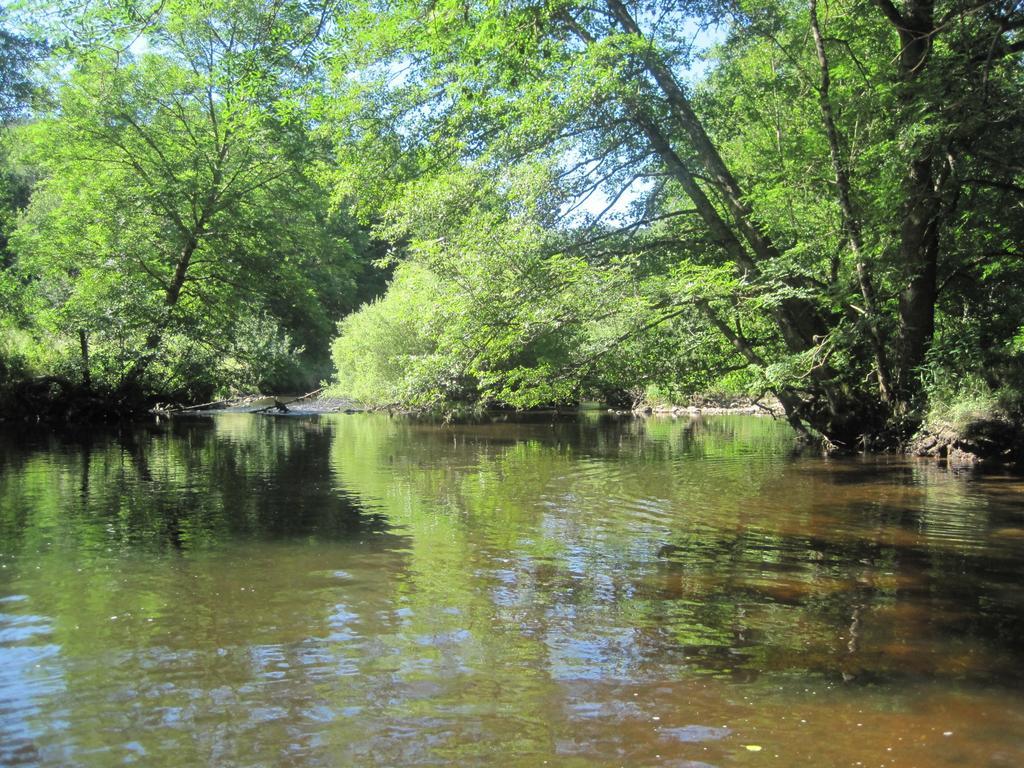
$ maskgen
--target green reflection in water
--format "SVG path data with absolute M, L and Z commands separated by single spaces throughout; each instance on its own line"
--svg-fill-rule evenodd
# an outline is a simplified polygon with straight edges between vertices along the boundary
M 958 475 L 924 464 L 893 460 L 827 460 L 793 455 L 789 430 L 767 420 L 748 418 L 622 421 L 593 417 L 442 426 L 372 415 L 295 419 L 227 415 L 88 440 L 0 438 L 0 764 L 271 765 L 757 765 L 769 758 L 780 765 L 886 764 L 893 759 L 925 765 L 1011 765 L 1023 760 L 1024 705 L 1019 699 L 1024 527 L 1019 479 Z
M 379 417 L 338 422 L 333 457 L 342 483 L 368 505 L 379 505 L 390 522 L 411 536 L 411 560 L 419 594 L 435 601 L 457 589 L 451 579 L 461 573 L 477 591 L 485 573 L 504 601 L 530 610 L 516 619 L 537 625 L 538 637 L 551 631 L 545 619 L 571 615 L 575 634 L 591 623 L 596 636 L 629 627 L 629 649 L 620 648 L 611 637 L 594 640 L 593 668 L 575 672 L 608 678 L 624 662 L 634 670 L 650 662 L 658 675 L 666 663 L 741 675 L 799 668 L 837 676 L 989 673 L 1004 640 L 1011 644 L 1021 627 L 1008 611 L 978 612 L 977 607 L 1012 584 L 1018 550 L 997 561 L 988 532 L 998 505 L 968 483 L 957 483 L 934 468 L 900 462 L 828 461 L 791 457 L 789 432 L 766 420 L 729 418 L 680 424 L 665 420 L 600 426 L 586 423 L 432 428 Z M 863 626 L 865 611 L 893 615 L 879 630 Z M 979 663 L 979 670 L 964 669 L 973 659 L 948 657 L 951 642 Z M 927 614 L 927 627 L 911 627 L 917 610 Z

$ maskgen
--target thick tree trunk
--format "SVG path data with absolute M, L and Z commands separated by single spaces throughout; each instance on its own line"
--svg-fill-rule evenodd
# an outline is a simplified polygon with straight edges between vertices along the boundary
M 931 158 L 924 158 L 911 163 L 905 184 L 907 197 L 900 244 L 900 260 L 907 282 L 899 301 L 900 329 L 900 387 L 903 398 L 911 398 L 914 393 L 916 378 L 915 370 L 923 363 L 934 333 L 939 243 L 938 236 L 940 201 L 936 192 Z

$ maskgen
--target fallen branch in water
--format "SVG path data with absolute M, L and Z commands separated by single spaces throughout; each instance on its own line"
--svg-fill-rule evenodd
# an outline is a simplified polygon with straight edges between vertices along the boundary
M 219 406 L 229 407 L 242 405 L 255 399 L 251 394 L 245 396 L 228 398 L 189 406 L 173 407 L 163 407 L 159 404 L 152 408 L 150 412 L 160 415 L 165 415 L 217 408 Z
M 239 398 L 228 398 L 219 400 L 206 403 L 172 409 L 166 412 L 185 412 L 195 410 L 200 410 L 230 403 L 239 400 Z
M 289 412 L 287 406 L 310 398 L 322 392 L 322 387 L 297 398 L 283 403 L 276 399 L 272 405 L 253 411 L 252 413 L 266 413 L 276 409 L 278 412 L 285 413 Z

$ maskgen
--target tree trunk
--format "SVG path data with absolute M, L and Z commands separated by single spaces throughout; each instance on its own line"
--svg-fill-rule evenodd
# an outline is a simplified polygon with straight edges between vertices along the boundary
M 907 282 L 899 301 L 900 331 L 900 388 L 904 400 L 912 399 L 916 388 L 916 368 L 923 364 L 934 333 L 935 307 L 937 296 L 937 268 L 939 248 L 938 233 L 940 202 L 935 186 L 931 158 L 923 158 L 912 163 L 906 178 L 907 200 L 900 241 L 900 260 Z
M 198 245 L 196 237 L 190 237 L 183 248 L 176 265 L 174 274 L 166 289 L 164 302 L 167 307 L 172 307 L 176 304 L 185 281 L 192 258 Z
M 198 244 L 196 237 L 190 237 L 183 248 L 175 265 L 175 270 L 171 280 L 166 287 L 164 295 L 164 305 L 169 310 L 176 305 L 185 282 L 190 264 Z M 145 371 L 156 357 L 168 322 L 166 318 L 147 338 L 143 353 L 136 361 L 123 380 L 122 384 L 134 385 L 138 383 Z
M 91 388 L 91 377 L 89 357 L 88 332 L 84 329 L 79 329 L 78 333 L 79 335 L 83 382 L 87 389 Z

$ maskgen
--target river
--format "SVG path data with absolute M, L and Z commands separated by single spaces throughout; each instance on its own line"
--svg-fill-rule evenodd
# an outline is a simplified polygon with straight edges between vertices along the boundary
M 788 427 L 761 417 L 619 419 L 595 414 L 501 418 L 473 424 L 426 424 L 372 413 L 298 418 L 227 414 L 174 420 L 135 429 L 61 437 L 29 432 L 0 434 L 0 764 L 60 766 L 735 766 L 1024 766 L 1024 479 L 893 457 L 826 459 L 797 453 Z

